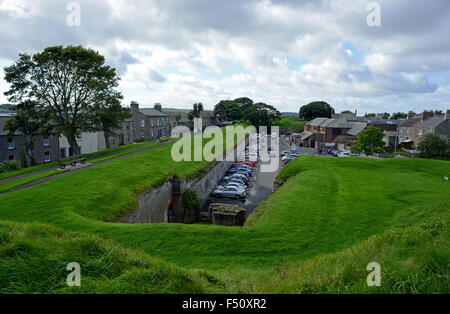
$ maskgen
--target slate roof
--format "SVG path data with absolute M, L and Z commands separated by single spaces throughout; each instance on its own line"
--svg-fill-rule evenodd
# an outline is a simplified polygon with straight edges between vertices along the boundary
M 414 127 L 423 128 L 431 128 L 433 129 L 445 120 L 445 116 L 443 115 L 436 115 L 434 116 L 429 118 L 424 120 L 424 121 L 421 120 L 414 125 Z
M 167 117 L 168 115 L 169 114 L 165 113 L 159 111 L 152 108 L 140 108 L 139 111 L 145 115 L 148 116 L 152 116 Z
M 411 118 L 406 120 L 401 123 L 400 123 L 399 127 L 411 127 L 415 126 L 416 123 L 420 122 L 421 118 L 415 117 L 413 118 Z
M 367 125 L 366 123 L 358 122 L 353 122 L 352 124 L 352 128 L 346 133 L 349 135 L 356 136 L 361 132 L 367 127 Z

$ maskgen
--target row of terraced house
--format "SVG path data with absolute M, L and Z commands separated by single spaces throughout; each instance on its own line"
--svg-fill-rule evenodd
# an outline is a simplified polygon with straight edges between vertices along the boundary
M 129 144 L 140 141 L 151 141 L 170 136 L 172 128 L 178 125 L 182 125 L 189 126 L 191 122 L 188 118 L 189 110 L 166 108 L 165 110 L 160 103 L 156 103 L 152 108 L 145 107 L 141 107 L 136 101 L 132 101 L 130 105 L 131 117 L 122 122 L 121 128 L 116 131 L 116 135 L 110 137 L 110 147 Z M 35 136 L 34 151 L 35 162 L 39 164 L 58 160 L 73 156 L 69 143 L 65 137 L 51 136 L 47 137 L 41 136 Z M 5 122 L 14 116 L 13 112 L 0 113 L 0 161 L 11 160 L 21 161 L 24 157 L 24 140 L 22 135 L 18 132 L 12 135 L 4 128 Z M 77 138 L 78 145 L 80 146 L 82 154 L 88 154 L 106 149 L 106 143 L 103 132 L 92 132 L 88 133 L 81 133 Z M 204 110 L 201 114 L 203 126 L 209 126 L 218 124 L 213 111 L 208 110 Z M 174 117 L 179 114 L 181 117 Z
M 314 148 L 320 151 L 332 148 L 337 148 L 343 150 L 354 142 L 359 134 L 369 126 L 371 125 L 382 130 L 384 134 L 384 141 L 387 147 L 393 147 L 397 144 L 406 147 L 417 147 L 426 134 L 437 134 L 443 137 L 447 137 L 450 133 L 450 109 L 443 113 L 436 111 L 425 111 L 420 114 L 416 114 L 409 112 L 406 119 L 400 120 L 386 120 L 379 117 L 360 117 L 353 113 L 343 114 L 333 114 L 331 118 L 317 118 L 305 124 L 304 132 L 291 135 L 291 140 L 298 145 Z

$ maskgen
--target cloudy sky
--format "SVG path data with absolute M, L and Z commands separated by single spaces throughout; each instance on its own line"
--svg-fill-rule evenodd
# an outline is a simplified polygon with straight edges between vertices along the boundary
M 94 48 L 106 57 L 109 64 L 115 67 L 121 77 L 120 89 L 124 95 L 124 105 L 135 99 L 147 108 L 160 101 L 165 107 L 191 108 L 194 102 L 202 102 L 206 108 L 212 108 L 220 100 L 244 96 L 273 105 L 283 111 L 298 112 L 300 106 L 314 100 L 326 100 L 338 111 L 347 109 L 365 112 L 390 112 L 431 109 L 443 110 L 450 109 L 450 0 L 379 0 L 381 23 L 379 27 L 370 27 L 367 22 L 369 0 L 323 0 L 319 1 L 283 0 L 105 0 L 76 1 L 81 9 L 81 26 L 70 27 L 67 22 L 69 1 L 57 0 L 0 0 L 0 68 L 11 65 L 22 52 L 35 53 L 50 45 L 81 45 Z M 3 92 L 9 88 L 0 71 L 0 103 L 8 102 Z

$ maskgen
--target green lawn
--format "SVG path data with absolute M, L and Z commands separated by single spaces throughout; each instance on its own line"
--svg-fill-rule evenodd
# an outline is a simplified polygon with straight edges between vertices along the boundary
M 308 287 L 295 284 L 295 275 L 312 267 L 299 264 L 325 255 L 323 276 L 333 277 L 332 260 L 343 262 L 349 255 L 346 250 L 367 251 L 364 247 L 358 248 L 358 244 L 375 242 L 381 236 L 383 244 L 393 234 L 414 233 L 421 223 L 437 220 L 447 223 L 450 206 L 450 183 L 443 178 L 450 175 L 450 163 L 443 161 L 416 159 L 399 159 L 377 160 L 361 158 L 326 158 L 314 156 L 303 156 L 289 163 L 278 176 L 286 182 L 266 202 L 262 202 L 243 228 L 207 225 L 155 224 L 124 224 L 113 223 L 137 205 L 136 195 L 163 182 L 168 177 L 174 174 L 182 178 L 194 176 L 207 166 L 208 162 L 173 162 L 170 156 L 171 145 L 64 176 L 34 187 L 0 196 L 0 219 L 15 222 L 38 222 L 50 224 L 70 232 L 81 232 L 116 241 L 126 248 L 139 249 L 150 255 L 190 270 L 198 269 L 213 273 L 227 282 L 223 292 L 308 292 Z M 412 260 L 428 252 L 423 248 L 429 243 L 436 244 L 430 252 L 437 255 L 438 266 L 419 275 L 425 280 L 439 276 L 448 279 L 448 268 L 442 269 L 442 259 L 446 253 L 448 236 L 442 226 L 438 231 L 426 231 L 442 238 L 430 238 L 424 233 L 421 238 L 395 242 L 392 247 L 406 249 L 411 247 Z M 348 276 L 343 272 L 340 283 L 330 287 L 330 292 L 344 292 L 343 285 L 353 292 L 360 291 L 354 277 Z M 448 292 L 448 281 L 437 283 L 430 279 L 435 285 L 421 285 L 416 292 Z M 326 291 L 318 278 L 311 278 L 309 291 Z M 393 284 L 401 280 L 401 264 L 390 263 L 397 268 L 391 274 Z M 354 261 L 362 264 L 371 262 L 371 255 L 367 252 Z M 393 255 L 381 249 L 375 252 L 382 259 L 391 260 Z M 406 291 L 393 287 L 383 292 Z M 349 274 L 351 264 L 341 264 Z M 280 270 L 285 270 L 287 279 L 282 279 Z M 432 261 L 424 261 L 413 265 L 427 265 Z M 366 273 L 364 269 L 357 274 Z
M 281 117 L 278 121 L 274 122 L 274 125 L 279 126 L 279 128 L 283 128 L 288 129 L 292 128 L 293 133 L 300 133 L 304 131 L 304 125 L 308 122 L 306 121 L 296 120 L 290 117 L 286 116 L 281 116 Z
M 96 163 L 108 160 L 122 156 L 126 155 L 153 147 L 160 145 L 162 144 L 158 142 L 153 142 L 153 143 L 141 146 L 125 151 L 121 151 L 117 153 L 102 157 L 91 160 L 88 162 L 95 163 Z
M 1 180 L 18 176 L 51 168 L 57 167 L 60 163 L 57 161 L 53 162 L 42 164 L 30 167 L 24 168 L 9 172 L 0 173 L 0 180 Z M 90 158 L 101 155 L 114 152 L 123 150 L 129 148 L 143 145 L 147 144 L 142 142 L 140 143 L 136 143 L 120 146 L 115 147 L 93 153 L 83 155 L 84 158 Z M 68 160 L 70 159 L 65 159 Z
M 6 192 L 18 187 L 22 186 L 35 181 L 58 174 L 65 172 L 70 171 L 69 169 L 64 169 L 66 170 L 53 170 L 29 176 L 19 179 L 0 184 L 0 193 Z

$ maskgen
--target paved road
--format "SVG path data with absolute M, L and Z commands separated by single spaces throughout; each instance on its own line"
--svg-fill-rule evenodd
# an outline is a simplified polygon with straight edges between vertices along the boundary
M 251 177 L 247 199 L 244 201 L 232 199 L 210 197 L 204 205 L 203 211 L 208 211 L 209 205 L 213 203 L 217 203 L 234 204 L 246 209 L 247 211 L 247 215 L 251 214 L 258 206 L 259 202 L 267 200 L 273 191 L 274 183 L 276 177 L 281 169 L 283 165 L 280 157 L 278 155 L 279 161 L 279 165 L 275 172 L 261 172 L 261 162 L 258 162 L 255 172 L 253 177 Z M 284 141 L 280 141 L 280 152 L 289 148 L 288 144 Z

